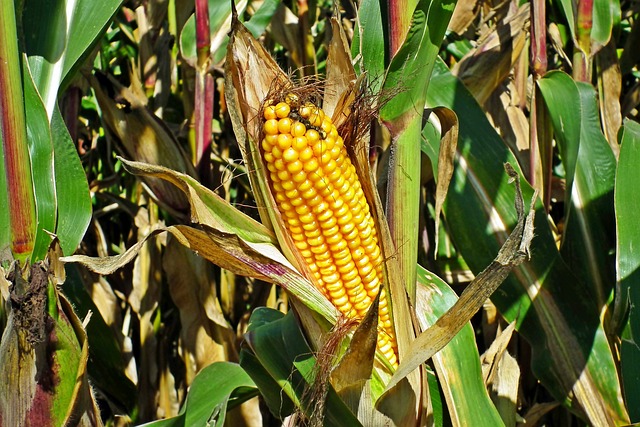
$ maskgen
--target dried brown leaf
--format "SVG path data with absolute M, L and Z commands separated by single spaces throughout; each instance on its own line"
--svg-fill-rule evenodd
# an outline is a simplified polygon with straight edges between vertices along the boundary
M 169 129 L 146 107 L 147 99 L 135 90 L 123 86 L 110 76 L 98 72 L 94 75 L 88 75 L 87 79 L 94 90 L 103 115 L 105 126 L 109 136 L 116 141 L 116 146 L 123 156 L 129 159 L 157 165 L 163 165 L 171 169 L 196 177 L 196 173 L 188 158 Z M 179 216 L 188 210 L 188 205 L 183 194 L 173 186 L 154 178 L 142 180 L 147 186 L 152 196 L 165 208 Z
M 459 35 L 462 35 L 474 21 L 480 11 L 479 2 L 478 0 L 458 0 L 450 21 L 448 29 L 453 32 Z
M 203 225 L 228 233 L 236 233 L 247 241 L 275 243 L 275 238 L 272 232 L 263 225 L 235 208 L 228 202 L 190 176 L 164 167 L 138 162 L 132 162 L 120 158 L 128 172 L 146 177 L 158 178 L 169 182 L 184 192 L 189 202 L 191 214 L 191 222 Z
M 516 63 L 526 44 L 529 15 L 529 2 L 521 6 L 516 14 L 510 16 L 502 22 L 498 23 L 479 43 L 477 47 L 464 56 L 461 61 L 454 66 L 453 73 L 458 76 L 480 104 L 484 104 L 490 95 L 504 80 L 510 73 Z
M 620 148 L 618 143 L 617 134 L 622 124 L 622 120 L 620 100 L 622 84 L 622 78 L 619 64 L 614 42 L 611 41 L 596 54 L 596 63 L 598 86 L 598 93 L 600 100 L 600 112 L 604 133 L 616 158 L 618 157 Z
M 331 22 L 332 32 L 333 36 L 329 44 L 326 66 L 327 72 L 326 81 L 331 83 L 326 86 L 323 100 L 322 107 L 326 114 L 330 115 L 334 124 L 339 128 L 340 122 L 340 115 L 336 116 L 336 112 L 341 112 L 340 103 L 343 94 L 351 92 L 355 86 L 357 77 L 351 61 L 351 57 L 346 36 L 342 27 L 336 17 L 332 17 Z
M 180 332 L 181 342 L 186 369 L 186 383 L 190 384 L 197 373 L 203 368 L 214 362 L 229 360 L 237 360 L 237 355 L 233 350 L 235 346 L 235 334 L 225 319 L 217 298 L 216 285 L 213 279 L 211 268 L 211 264 L 196 255 L 192 251 L 177 243 L 174 239 L 169 239 L 163 258 L 163 266 L 172 300 L 176 305 L 180 313 L 181 328 Z
M 359 397 L 365 385 L 366 381 L 371 378 L 378 334 L 378 316 L 379 294 L 376 298 L 368 310 L 366 316 L 360 323 L 354 333 L 346 353 L 331 373 L 331 381 L 334 388 L 339 395 L 344 391 L 351 394 L 355 392 Z M 357 407 L 351 407 L 352 412 L 357 413 Z
M 238 235 L 223 232 L 206 226 L 199 228 L 182 225 L 178 225 L 154 230 L 123 253 L 118 255 L 100 258 L 94 258 L 83 255 L 75 255 L 62 258 L 62 262 L 77 262 L 95 272 L 104 275 L 109 275 L 130 262 L 136 257 L 147 240 L 161 232 L 169 232 L 181 243 L 212 263 L 238 274 L 278 284 L 308 305 L 314 307 L 317 313 L 332 323 L 336 321 L 337 311 L 322 294 L 295 270 L 278 249 L 269 243 L 259 243 L 243 241 Z
M 518 427 L 525 427 L 538 426 L 543 420 L 546 415 L 553 410 L 559 406 L 560 406 L 560 402 L 546 402 L 544 403 L 535 403 L 527 412 L 524 416 L 524 421 L 517 423 Z
M 506 427 L 515 427 L 518 417 L 517 412 L 518 394 L 520 378 L 520 369 L 517 360 L 506 351 L 497 362 L 494 375 L 490 385 L 489 394 L 497 409 Z
M 505 352 L 515 329 L 515 322 L 511 322 L 505 330 L 498 334 L 495 340 L 491 344 L 489 348 L 482 356 L 481 359 L 484 384 L 487 384 L 491 382 L 498 362 Z
M 441 141 L 438 160 L 438 175 L 436 187 L 435 202 L 435 226 L 436 234 L 435 238 L 436 246 L 434 253 L 438 253 L 437 247 L 439 240 L 438 235 L 439 231 L 440 215 L 444 201 L 448 192 L 448 188 L 454 171 L 454 162 L 457 145 L 459 128 L 458 118 L 454 111 L 444 107 L 437 107 L 433 111 L 438 117 L 441 127 Z

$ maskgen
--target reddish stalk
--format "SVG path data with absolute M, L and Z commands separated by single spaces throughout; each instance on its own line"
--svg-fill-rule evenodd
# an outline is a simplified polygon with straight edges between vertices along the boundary
M 197 57 L 194 111 L 194 120 L 196 139 L 196 154 L 195 158 L 196 164 L 201 171 L 206 171 L 208 167 L 207 157 L 205 155 L 211 147 L 212 139 L 213 99 L 214 95 L 213 86 L 213 79 L 209 72 L 209 68 L 211 57 L 210 47 L 211 43 L 210 34 L 210 24 L 208 6 L 208 0 L 196 0 L 195 5 L 196 31 Z
M 573 61 L 573 78 L 578 81 L 590 82 L 591 78 L 591 68 L 590 64 L 591 52 L 591 32 L 593 24 L 593 0 L 579 0 L 578 3 L 576 21 L 576 32 L 577 44 L 574 50 Z
M 530 58 L 534 82 L 544 75 L 547 71 L 548 64 L 547 60 L 546 29 L 546 0 L 532 0 L 531 11 L 531 43 Z M 538 112 L 538 107 L 539 103 L 536 102 L 536 92 L 534 89 L 532 96 L 530 107 L 530 154 L 529 175 L 528 180 L 533 187 L 540 188 L 536 181 L 536 174 L 537 166 L 541 160 L 541 156 L 540 149 L 548 144 L 540 144 L 539 137 L 544 137 L 544 133 L 539 133 L 539 124 L 545 126 L 539 123 Z M 545 175 L 546 187 L 542 192 L 545 203 L 545 207 L 548 211 L 548 205 L 547 200 L 550 194 L 551 170 L 544 170 L 545 163 L 543 160 L 542 165 L 543 169 L 542 173 Z
M 0 128 L 6 178 L 6 189 L 0 189 L 0 191 L 6 191 L 10 199 L 8 208 L 11 225 L 11 248 L 15 258 L 23 261 L 29 258 L 33 249 L 36 225 L 35 204 L 25 122 L 19 55 L 16 34 L 15 10 L 13 1 L 2 1 L 0 9 Z
M 417 2 L 416 0 L 391 0 L 388 4 L 388 21 L 389 43 L 389 57 L 393 58 L 402 45 L 406 37 L 406 35 L 410 26 L 412 14 L 416 6 Z

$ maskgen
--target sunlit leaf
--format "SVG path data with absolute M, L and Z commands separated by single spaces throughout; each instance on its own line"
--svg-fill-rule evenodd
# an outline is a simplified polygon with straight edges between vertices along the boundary
M 55 232 L 59 239 L 64 254 L 71 254 L 75 251 L 83 237 L 91 219 L 92 209 L 87 179 L 75 146 L 69 135 L 67 128 L 57 107 L 55 108 L 51 121 L 51 134 L 53 142 L 54 158 L 55 184 L 57 203 L 57 220 Z
M 418 225 L 420 212 L 419 201 L 419 191 L 420 183 L 417 178 L 420 174 L 420 138 L 422 127 L 422 115 L 431 73 L 444 35 L 455 5 L 455 2 L 421 0 L 417 5 L 413 13 L 410 28 L 402 45 L 391 61 L 385 75 L 383 91 L 389 91 L 395 94 L 381 109 L 380 118 L 390 132 L 394 155 L 390 158 L 387 180 L 385 209 L 392 236 L 397 249 L 401 273 L 411 300 L 415 299 L 415 266 L 418 241 L 414 237 Z
M 533 347 L 532 367 L 534 372 L 556 399 L 564 402 L 572 388 L 576 399 L 571 404 L 579 404 L 593 422 L 608 424 L 624 421 L 628 417 L 622 403 L 621 393 L 613 357 L 599 319 L 598 311 L 580 283 L 560 258 L 544 212 L 536 205 L 535 236 L 531 248 L 531 261 L 518 268 L 493 296 L 492 300 L 508 321 L 517 320 L 517 330 L 524 335 Z M 498 250 L 515 221 L 512 208 L 513 192 L 501 170 L 505 161 L 515 161 L 472 97 L 444 66 L 438 64 L 431 82 L 428 97 L 429 105 L 444 105 L 454 110 L 460 119 L 459 158 L 444 211 L 454 242 L 473 271 L 480 271 Z M 523 182 L 524 199 L 532 197 L 533 190 Z
M 400 365 L 387 385 L 388 389 L 443 348 L 482 307 L 487 298 L 491 296 L 514 268 L 521 264 L 530 254 L 529 249 L 533 237 L 534 205 L 535 200 L 533 198 L 528 212 L 523 201 L 517 172 L 507 163 L 506 168 L 508 176 L 513 180 L 517 180 L 515 204 L 518 217 L 518 222 L 495 258 L 490 265 L 480 272 L 462 294 L 456 303 L 428 329 L 423 332 L 411 343 L 407 357 L 401 361 Z
M 441 387 L 448 406 L 448 412 L 453 424 L 463 426 L 471 424 L 475 425 L 498 426 L 502 421 L 487 393 L 483 381 L 478 352 L 472 327 L 468 322 L 447 345 L 432 358 Z M 424 331 L 431 326 L 451 307 L 455 304 L 457 297 L 454 291 L 441 279 L 418 266 L 417 308 L 416 308 L 421 327 Z
M 620 296 L 621 311 L 625 312 L 628 303 L 629 314 L 628 326 L 621 347 L 622 378 L 625 389 L 626 400 L 632 422 L 640 422 L 640 368 L 638 362 L 640 355 L 640 313 L 638 307 L 640 303 L 640 255 L 634 247 L 640 239 L 640 230 L 637 226 L 637 216 L 640 211 L 640 200 L 637 196 L 637 167 L 640 161 L 640 127 L 636 122 L 626 121 L 621 134 L 621 148 L 615 184 L 615 195 L 617 250 L 616 262 Z
M 32 261 L 43 259 L 49 246 L 51 239 L 47 232 L 55 233 L 56 229 L 57 209 L 57 202 L 54 175 L 54 151 L 47 113 L 31 77 L 30 71 L 25 64 L 23 68 L 24 82 L 24 96 L 28 142 L 29 146 L 34 190 L 36 195 L 37 229 Z M 83 174 L 82 179 L 86 181 Z
M 566 177 L 565 214 L 565 226 L 561 249 L 563 258 L 583 283 L 588 285 L 598 306 L 604 306 L 613 287 L 614 277 L 610 253 L 614 250 L 613 188 L 616 160 L 600 128 L 595 90 L 590 84 L 575 82 L 566 74 L 559 72 L 551 72 L 539 80 L 538 84 L 548 110 L 565 169 Z
M 108 0 L 96 2 L 89 0 L 62 0 L 53 4 L 46 0 L 26 0 L 24 4 L 22 20 L 26 44 L 26 51 L 37 88 L 44 102 L 49 117 L 52 117 L 60 87 L 68 83 L 74 71 L 82 65 L 82 60 L 91 52 L 93 47 L 110 23 L 112 18 L 122 3 L 122 0 Z

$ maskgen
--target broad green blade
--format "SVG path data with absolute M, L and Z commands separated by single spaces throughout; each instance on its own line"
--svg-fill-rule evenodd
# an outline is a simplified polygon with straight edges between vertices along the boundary
M 268 394 L 263 395 L 274 415 L 281 418 L 290 414 L 281 412 L 277 402 L 281 402 L 281 393 L 285 394 L 288 398 L 302 409 L 307 417 L 314 417 L 313 389 L 309 387 L 322 385 L 314 382 L 318 373 L 316 358 L 308 345 L 292 312 L 286 315 L 267 308 L 259 308 L 251 316 L 249 329 L 245 337 L 248 348 L 241 351 L 250 353 L 250 361 L 259 363 L 262 369 L 253 370 L 254 364 L 242 365 L 257 384 L 277 383 L 279 387 L 267 389 Z M 323 426 L 339 426 L 343 427 L 362 426 L 357 418 L 348 409 L 329 384 L 325 384 L 327 391 L 324 414 L 315 412 L 315 416 L 319 416 Z M 325 396 L 314 396 L 319 399 Z M 264 378 L 265 373 L 269 376 Z
M 578 404 L 593 424 L 613 425 L 627 422 L 628 416 L 623 404 L 615 363 L 599 318 L 599 310 L 576 277 L 560 257 L 542 207 L 538 202 L 535 220 L 535 236 L 531 248 L 532 260 L 516 270 L 491 298 L 508 321 L 517 320 L 517 328 L 531 344 L 533 349 L 532 365 L 535 374 L 556 399 L 569 405 Z M 455 243 L 472 270 L 477 273 L 490 263 L 516 221 L 516 214 L 513 207 L 514 187 L 507 184 L 507 177 L 503 170 L 504 161 L 516 165 L 515 159 L 487 120 L 483 112 L 460 82 L 439 61 L 429 87 L 428 104 L 434 106 L 445 106 L 454 110 L 460 121 L 460 137 L 458 145 L 458 163 L 444 209 L 445 215 Z M 531 198 L 533 191 L 524 181 L 522 187 L 525 201 Z M 569 402 L 567 397 L 572 391 L 575 400 Z
M 245 22 L 245 26 L 251 33 L 256 38 L 262 34 L 270 23 L 282 0 L 265 0 L 258 10 L 252 15 L 249 21 Z
M 54 153 L 48 119 L 45 107 L 38 93 L 32 78 L 28 65 L 25 60 L 23 72 L 24 96 L 28 142 L 30 154 L 34 189 L 36 196 L 37 229 L 32 261 L 42 260 L 46 255 L 51 239 L 47 232 L 55 233 L 57 210 L 57 203 L 55 190 L 54 169 L 53 157 Z
M 62 250 L 65 255 L 73 254 L 83 238 L 91 220 L 92 208 L 90 194 L 86 176 L 76 149 L 57 106 L 54 111 L 51 123 L 51 134 L 53 142 L 55 183 L 57 202 L 57 215 L 56 234 L 59 239 Z
M 239 365 L 229 362 L 216 362 L 201 370 L 195 378 L 189 389 L 185 403 L 176 417 L 152 422 L 142 425 L 149 427 L 215 426 L 220 427 L 224 425 L 227 410 L 257 395 L 258 391 L 254 383 L 249 376 Z
M 601 307 L 606 304 L 615 280 L 611 256 L 615 248 L 613 190 L 616 161 L 612 151 L 600 128 L 597 102 L 595 90 L 591 85 L 577 82 L 563 72 L 551 72 L 537 82 L 548 110 L 566 173 L 565 222 L 561 253 L 566 263 L 591 292 L 596 304 Z
M 109 25 L 112 18 L 122 3 L 122 0 L 61 0 L 53 4 L 47 0 L 25 0 L 22 21 L 27 54 L 37 88 L 46 106 L 48 117 L 52 116 L 60 88 L 68 83 L 77 69 L 82 65 L 82 61 L 92 52 L 95 44 Z
M 24 89 L 28 139 L 36 200 L 38 227 L 32 260 L 44 259 L 51 240 L 49 233 L 55 233 L 59 238 L 64 253 L 70 255 L 75 251 L 87 228 L 91 217 L 91 205 L 88 186 L 83 168 L 72 140 L 56 104 L 50 127 L 45 107 L 31 77 L 30 70 L 26 64 L 23 71 Z
M 619 0 L 593 0 L 593 25 L 591 33 L 591 38 L 597 48 L 606 45 L 609 41 L 612 35 L 614 25 L 619 23 L 620 12 L 620 4 Z
M 465 426 L 469 425 L 490 427 L 503 425 L 502 420 L 487 392 L 483 380 L 478 351 L 472 326 L 469 322 L 444 348 L 432 358 L 442 390 L 447 403 L 449 416 L 453 425 Z M 417 307 L 416 308 L 422 331 L 433 325 L 457 300 L 457 294 L 441 279 L 418 265 Z
M 616 264 L 620 293 L 619 302 L 624 307 L 629 303 L 629 321 L 627 330 L 621 346 L 621 371 L 627 406 L 632 422 L 640 422 L 640 362 L 640 285 L 640 252 L 634 247 L 640 240 L 640 227 L 638 227 L 638 212 L 640 212 L 640 199 L 637 194 L 638 165 L 640 164 L 640 124 L 630 121 L 625 121 L 621 137 L 621 147 L 615 185 L 615 199 L 617 240 Z

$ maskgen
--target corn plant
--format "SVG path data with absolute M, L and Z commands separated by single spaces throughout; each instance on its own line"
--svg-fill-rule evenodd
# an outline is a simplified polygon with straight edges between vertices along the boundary
M 3 337 L 3 373 L 22 365 L 4 348 L 14 348 L 27 306 L 48 301 L 46 319 L 56 319 L 56 334 L 69 337 L 70 369 L 79 376 L 78 390 L 53 393 L 54 411 L 37 399 L 29 414 L 48 414 L 54 425 L 79 417 L 85 423 L 173 425 L 511 425 L 566 424 L 621 425 L 638 421 L 636 269 L 633 181 L 639 135 L 637 123 L 637 12 L 631 3 L 589 2 L 360 1 L 355 4 L 305 1 L 153 1 L 83 9 L 81 1 L 67 31 L 58 31 L 63 12 L 48 13 L 36 1 L 17 6 L 16 28 L 4 24 L 2 41 L 17 39 L 2 85 L 3 102 L 24 103 L 3 111 L 3 199 L 10 208 L 0 218 L 3 260 L 18 259 L 1 289 L 11 308 Z M 87 235 L 79 242 L 89 219 L 85 185 L 71 141 L 76 142 L 91 189 L 93 212 Z M 6 411 L 10 387 L 4 387 L 0 422 L 11 424 L 27 412 Z M 65 199 L 75 184 L 82 209 Z M 43 260 L 30 269 L 32 280 L 15 266 Z M 37 297 L 16 293 L 20 286 L 40 291 Z M 61 250 L 51 245 L 47 231 L 58 235 Z M 79 29 L 80 22 L 98 22 L 92 31 Z M 38 397 L 43 388 L 25 381 Z M 60 99 L 66 127 L 55 108 Z M 60 254 L 68 274 L 63 283 Z
M 0 54 L 2 61 L 0 76 L 0 140 L 2 144 L 0 167 L 0 199 L 4 205 L 0 217 L 0 278 L 2 293 L 2 340 L 0 346 L 0 425 L 62 425 L 67 424 L 102 425 L 101 417 L 89 384 L 87 369 L 89 355 L 87 336 L 83 325 L 59 287 L 65 281 L 65 271 L 58 258 L 74 253 L 84 234 L 91 216 L 90 200 L 86 177 L 63 117 L 64 109 L 58 103 L 73 80 L 75 71 L 83 62 L 108 24 L 120 2 L 105 2 L 95 9 L 86 2 L 76 2 L 67 9 L 58 7 L 51 11 L 40 2 L 9 2 L 2 2 L 0 10 Z M 86 19 L 96 24 L 91 28 L 83 28 Z

